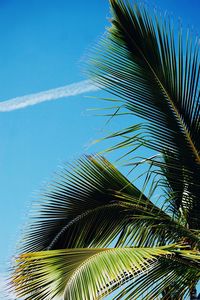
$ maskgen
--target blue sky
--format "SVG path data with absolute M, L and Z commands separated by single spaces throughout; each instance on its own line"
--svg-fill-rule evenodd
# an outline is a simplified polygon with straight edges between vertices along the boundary
M 0 113 L 0 181 L 1 185 L 0 194 L 1 199 L 0 204 L 0 236 L 1 243 L 0 252 L 0 273 L 4 273 L 14 251 L 22 226 L 27 219 L 28 208 L 42 186 L 51 176 L 58 166 L 65 161 L 70 161 L 85 152 L 90 142 L 100 136 L 105 123 L 104 119 L 96 117 L 85 109 L 101 104 L 96 100 L 92 100 L 80 95 L 75 97 L 71 97 L 45 103 L 10 112 Z M 61 0 L 54 1 L 38 0 L 0 0 L 0 37 L 1 41 L 0 54 L 0 102 L 11 98 L 54 88 L 80 81 L 84 79 L 80 66 L 84 57 L 87 53 L 91 46 L 95 44 L 108 26 L 109 10 L 108 1 L 104 0 L 71 1 Z M 200 25 L 199 13 L 200 5 L 199 0 L 153 0 L 146 2 L 152 7 L 156 6 L 162 11 L 167 11 L 175 19 L 182 18 L 185 27 L 189 25 L 194 28 L 194 33 L 198 33 Z M 99 147 L 89 147 L 89 152 L 96 152 Z M 89 95 L 102 96 L 102 92 L 93 92 Z

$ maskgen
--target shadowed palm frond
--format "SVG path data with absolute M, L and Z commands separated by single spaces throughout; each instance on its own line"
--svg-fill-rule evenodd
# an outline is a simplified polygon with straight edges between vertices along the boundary
M 51 183 L 43 194 L 43 198 L 36 203 L 31 215 L 31 222 L 25 229 L 24 236 L 21 241 L 21 252 L 29 252 L 54 249 L 89 247 L 108 247 L 113 241 L 119 245 L 152 246 L 172 243 L 178 240 L 182 240 L 187 237 L 194 245 L 199 245 L 200 241 L 199 238 L 177 221 L 163 211 L 154 204 L 110 163 L 105 158 L 98 156 L 86 156 L 76 161 L 71 167 L 62 169 L 55 181 Z
M 141 196 L 139 191 L 128 182 L 125 177 L 112 166 L 109 162 L 102 158 L 95 158 L 89 156 L 78 160 L 74 165 L 63 168 L 59 174 L 57 179 L 51 184 L 43 194 L 43 198 L 37 204 L 35 209 L 33 209 L 32 216 L 34 220 L 26 230 L 25 234 L 24 251 L 36 251 L 53 248 L 61 248 L 77 246 L 83 239 L 82 234 L 86 243 L 88 245 L 96 239 L 97 244 L 100 237 L 101 232 L 106 240 L 106 235 L 115 236 L 123 224 L 123 215 L 123 207 L 113 194 L 113 191 L 119 191 L 124 188 L 137 196 Z M 82 232 L 83 226 L 88 234 Z M 82 248 L 85 245 L 81 244 Z M 110 226 L 107 228 L 109 222 Z M 98 231 L 99 235 L 96 234 Z
M 22 252 L 33 251 L 38 251 L 48 249 L 58 249 L 72 247 L 105 246 L 112 242 L 120 232 L 127 222 L 128 212 L 131 204 L 130 199 L 126 200 L 120 199 L 117 194 L 122 191 L 138 199 L 148 199 L 123 176 L 115 167 L 102 157 L 96 157 L 88 156 L 80 159 L 72 165 L 64 168 L 59 173 L 56 180 L 50 184 L 44 193 L 42 199 L 37 202 L 33 209 L 31 216 L 32 221 L 25 231 L 22 248 Z
M 169 167 L 168 174 L 173 172 L 172 178 L 168 177 L 173 192 L 177 197 L 177 201 L 171 202 L 175 209 L 186 210 L 188 225 L 192 228 L 198 228 L 200 224 L 196 214 L 200 209 L 198 200 L 200 187 L 200 128 L 199 124 L 200 118 L 200 102 L 199 83 L 200 69 L 198 57 L 199 45 L 198 41 L 194 41 L 194 48 L 190 35 L 186 39 L 186 46 L 183 45 L 182 29 L 178 34 L 177 41 L 174 37 L 174 30 L 168 19 L 161 21 L 157 15 L 151 16 L 142 5 L 131 6 L 128 1 L 118 0 L 111 0 L 112 16 L 112 26 L 108 31 L 107 35 L 96 48 L 96 53 L 91 60 L 90 75 L 94 81 L 116 96 L 120 97 L 125 107 L 135 115 L 139 116 L 148 121 L 147 129 L 152 139 L 147 141 L 149 146 L 155 150 L 167 155 L 166 165 L 178 165 L 178 171 Z M 182 187 L 173 184 L 174 176 L 182 183 Z M 183 193 L 188 195 L 182 203 Z

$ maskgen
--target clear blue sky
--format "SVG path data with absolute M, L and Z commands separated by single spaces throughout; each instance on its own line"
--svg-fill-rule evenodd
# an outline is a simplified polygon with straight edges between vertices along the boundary
M 64 0 L 28 0 L 0 0 L 0 101 L 27 94 L 57 87 L 84 79 L 80 69 L 80 61 L 86 52 L 104 32 L 108 24 L 109 8 L 107 0 L 68 1 Z M 27 218 L 28 208 L 44 182 L 48 180 L 59 164 L 65 161 L 70 161 L 86 151 L 86 146 L 92 140 L 100 136 L 100 131 L 104 124 L 104 120 L 93 116 L 87 112 L 85 108 L 101 105 L 95 100 L 90 100 L 82 96 L 78 96 L 45 103 L 7 113 L 0 113 L 0 209 L 0 239 L 1 243 L 0 252 L 0 273 L 5 272 L 6 264 L 14 253 L 16 242 L 20 235 L 20 230 Z M 146 1 L 151 6 L 157 6 L 162 11 L 167 11 L 176 19 L 181 17 L 185 26 L 189 25 L 194 27 L 194 33 L 199 32 L 200 22 L 199 16 L 200 6 L 199 0 L 152 0 Z M 87 151 L 94 152 L 97 148 L 93 147 Z M 100 95 L 100 93 L 92 93 L 92 95 Z

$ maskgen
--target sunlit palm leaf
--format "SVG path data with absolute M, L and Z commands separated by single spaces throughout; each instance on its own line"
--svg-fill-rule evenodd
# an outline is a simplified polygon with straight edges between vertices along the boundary
M 186 48 L 183 47 L 183 40 L 181 31 L 179 32 L 176 45 L 172 26 L 167 19 L 162 22 L 158 16 L 151 17 L 143 6 L 134 5 L 133 7 L 123 0 L 111 0 L 112 14 L 112 25 L 107 35 L 96 48 L 96 55 L 91 60 L 93 67 L 90 72 L 94 81 L 115 95 L 119 96 L 127 109 L 148 121 L 148 130 L 151 135 L 151 139 L 148 143 L 150 147 L 168 156 L 167 165 L 178 164 L 178 171 L 169 167 L 168 178 L 169 183 L 178 200 L 172 202 L 176 209 L 187 210 L 187 224 L 192 228 L 198 228 L 200 224 L 197 215 L 199 211 L 200 169 L 200 128 L 199 124 L 200 118 L 200 101 L 199 84 L 200 68 L 198 58 L 199 42 L 195 41 L 193 48 L 189 35 L 186 40 Z M 173 184 L 173 177 L 178 179 L 179 185 Z M 183 193 L 189 195 L 184 198 L 184 206 L 182 201 Z M 169 173 L 174 173 L 171 178 Z M 180 181 L 183 186 L 180 188 Z
M 44 299 L 52 299 L 57 295 L 67 300 L 98 299 L 107 294 L 112 292 L 127 281 L 134 280 L 134 284 L 135 288 L 130 291 L 135 296 L 128 299 L 138 299 L 142 293 L 154 294 L 154 299 L 158 296 L 172 283 L 179 284 L 179 291 L 185 293 L 185 284 L 191 284 L 194 278 L 198 278 L 200 271 L 199 267 L 200 259 L 199 252 L 195 251 L 180 249 L 179 245 L 170 245 L 165 247 L 149 248 L 103 248 L 52 250 L 33 253 L 23 254 L 19 257 L 13 279 L 13 285 L 18 296 L 27 300 Z M 187 271 L 183 272 L 184 267 L 189 265 Z M 144 299 L 153 299 L 148 296 Z M 124 293 L 129 293 L 127 288 Z M 180 290 L 184 287 L 183 291 Z
M 193 267 L 189 264 L 182 260 L 171 260 L 162 258 L 146 273 L 139 275 L 134 281 L 130 282 L 128 286 L 124 289 L 119 291 L 117 295 L 113 299 L 117 300 L 121 299 L 125 300 L 134 299 L 143 299 L 147 300 L 154 299 L 170 300 L 179 299 L 189 299 L 189 289 L 193 286 L 194 282 L 200 278 L 200 271 L 198 267 Z
M 146 270 L 161 256 L 171 255 L 170 251 L 176 249 L 176 246 L 172 245 L 167 247 L 153 248 L 127 248 L 77 249 L 56 250 L 44 251 L 33 253 L 23 254 L 19 257 L 13 280 L 16 292 L 19 297 L 26 297 L 23 299 L 52 299 L 56 296 L 62 296 L 65 300 L 80 299 L 95 299 L 110 292 L 117 286 L 122 284 L 126 281 Z

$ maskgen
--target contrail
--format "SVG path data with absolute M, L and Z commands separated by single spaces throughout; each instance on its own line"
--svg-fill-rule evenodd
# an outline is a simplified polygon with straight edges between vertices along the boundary
M 86 80 L 67 85 L 57 88 L 44 91 L 23 96 L 16 97 L 2 102 L 0 102 L 0 112 L 6 112 L 22 108 L 40 103 L 45 101 L 49 101 L 65 97 L 74 96 L 88 92 L 95 91 L 97 91 L 99 88 L 92 84 L 93 83 L 89 80 Z

